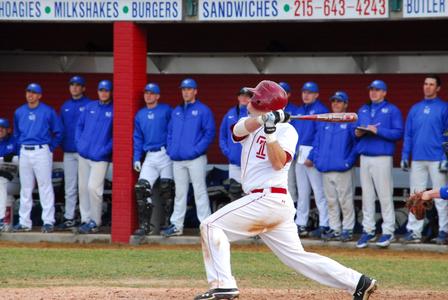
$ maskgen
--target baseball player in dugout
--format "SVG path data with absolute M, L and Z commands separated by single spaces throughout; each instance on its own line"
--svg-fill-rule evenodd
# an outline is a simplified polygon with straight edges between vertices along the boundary
M 238 103 L 227 112 L 222 121 L 220 128 L 219 145 L 222 152 L 227 158 L 229 162 L 229 177 L 230 181 L 229 190 L 229 195 L 232 201 L 241 197 L 243 193 L 241 183 L 241 145 L 237 143 L 233 143 L 231 132 L 229 130 L 230 126 L 234 124 L 243 117 L 247 117 L 247 105 L 252 95 L 248 88 L 241 88 L 237 95 L 238 99 Z
M 75 133 L 77 123 L 81 114 L 85 109 L 86 105 L 92 101 L 84 95 L 86 87 L 85 86 L 86 82 L 84 78 L 80 76 L 73 76 L 69 81 L 69 90 L 71 97 L 66 101 L 65 101 L 60 110 L 60 117 L 64 132 L 62 143 L 62 148 L 64 152 L 63 158 L 65 193 L 65 206 L 64 219 L 63 223 L 59 224 L 58 229 L 65 230 L 75 227 L 75 211 L 78 195 L 78 155 L 75 143 Z
M 165 214 L 168 218 L 171 214 L 174 195 L 174 187 L 172 165 L 172 161 L 166 153 L 168 124 L 170 120 L 172 110 L 167 104 L 159 103 L 160 95 L 160 87 L 155 83 L 148 83 L 144 89 L 144 101 L 146 106 L 137 112 L 135 118 L 135 122 L 133 138 L 134 144 L 134 170 L 141 173 L 135 187 L 139 228 L 133 233 L 142 236 L 150 233 L 151 217 L 153 204 L 151 199 L 152 189 L 157 179 L 160 177 L 160 197 L 165 209 Z M 144 162 L 142 167 L 141 160 L 144 155 Z
M 206 152 L 214 138 L 215 134 L 215 121 L 211 110 L 197 98 L 198 90 L 198 85 L 194 79 L 188 78 L 182 81 L 180 87 L 183 99 L 183 103 L 179 105 L 173 110 L 168 128 L 168 135 L 167 139 L 168 149 L 168 154 L 173 162 L 173 173 L 175 184 L 175 197 L 173 213 L 170 218 L 171 225 L 161 232 L 166 237 L 183 234 L 183 228 L 187 205 L 187 199 L 190 179 L 193 186 L 197 215 L 200 222 L 210 215 L 211 211 L 206 184 L 206 173 L 207 159 Z
M 3 231 L 7 229 L 7 225 L 5 222 L 6 208 L 11 206 L 14 199 L 12 195 L 8 195 L 8 189 L 7 191 L 8 183 L 14 178 L 14 174 L 7 169 L 3 169 L 2 166 L 4 163 L 8 163 L 12 162 L 13 156 L 17 154 L 16 142 L 10 131 L 10 124 L 8 120 L 4 118 L 0 118 L 0 231 Z
M 329 231 L 329 224 L 327 203 L 323 189 L 322 174 L 314 167 L 313 163 L 308 157 L 312 149 L 317 129 L 317 123 L 300 120 L 296 120 L 293 124 L 297 131 L 300 138 L 298 144 L 298 151 L 295 171 L 298 193 L 297 211 L 296 222 L 299 236 L 304 237 L 308 235 L 308 230 L 307 226 L 309 217 L 311 188 L 313 192 L 315 201 L 319 214 L 319 226 L 309 234 L 311 237 L 320 238 Z M 330 112 L 319 99 L 319 86 L 314 82 L 306 82 L 302 88 L 302 97 L 303 105 L 299 106 L 297 110 L 297 115 L 308 115 L 326 113 Z
M 78 228 L 78 232 L 84 234 L 98 232 L 100 225 L 101 227 L 104 182 L 107 170 L 112 157 L 112 133 L 113 115 L 112 82 L 108 80 L 101 80 L 98 85 L 98 100 L 88 103 L 79 118 L 75 134 L 75 140 L 76 148 L 79 154 L 78 161 L 78 174 L 79 204 L 82 224 Z
M 448 104 L 437 96 L 441 87 L 441 81 L 439 77 L 435 75 L 429 75 L 424 79 L 423 88 L 424 99 L 413 105 L 407 116 L 402 154 L 401 166 L 403 170 L 408 170 L 411 166 L 410 179 L 410 185 L 411 193 L 419 192 L 426 190 L 428 177 L 429 174 L 434 189 L 439 189 L 446 184 L 447 158 L 442 145 L 446 138 L 444 134 L 448 129 Z M 436 197 L 435 204 L 438 214 L 439 232 L 434 241 L 438 244 L 446 244 L 448 232 L 448 202 Z M 420 243 L 424 224 L 424 220 L 417 220 L 413 214 L 409 213 L 407 228 L 407 233 L 402 241 L 409 243 Z M 412 164 L 409 163 L 412 157 Z
M 322 172 L 324 192 L 328 203 L 328 207 L 330 231 L 324 234 L 323 238 L 327 240 L 340 240 L 344 242 L 352 240 L 353 229 L 355 224 L 354 197 L 354 165 L 357 159 L 356 144 L 356 139 L 354 135 L 354 125 L 351 123 L 324 123 L 318 123 L 317 134 L 309 158 L 314 164 L 318 171 Z M 347 111 L 349 96 L 343 91 L 338 91 L 330 98 L 332 113 L 341 113 Z M 342 223 L 341 220 L 341 211 L 342 213 Z
M 249 117 L 243 118 L 230 129 L 233 135 L 234 141 L 242 144 L 242 156 L 241 161 L 243 190 L 247 195 L 225 206 L 204 220 L 200 225 L 203 257 L 210 290 L 195 297 L 195 300 L 232 299 L 238 298 L 239 292 L 235 278 L 231 275 L 230 254 L 230 242 L 258 235 L 264 242 L 279 258 L 283 262 L 297 272 L 322 284 L 336 288 L 344 289 L 353 295 L 354 299 L 368 299 L 370 294 L 376 289 L 376 280 L 369 278 L 326 257 L 313 253 L 306 252 L 302 247 L 294 220 L 295 211 L 293 202 L 287 189 L 288 181 L 288 170 L 298 142 L 298 135 L 293 126 L 288 124 L 289 114 L 281 110 L 287 105 L 287 97 L 285 91 L 273 81 L 261 81 L 253 91 L 253 97 L 248 105 Z
M 358 112 L 358 121 L 356 125 L 355 134 L 358 139 L 357 148 L 360 158 L 360 176 L 362 192 L 363 233 L 357 243 L 356 248 L 366 248 L 368 243 L 376 240 L 376 231 L 375 208 L 376 194 L 379 199 L 383 221 L 382 226 L 382 234 L 375 244 L 379 247 L 388 247 L 394 239 L 395 223 L 395 213 L 393 199 L 393 178 L 392 174 L 393 162 L 393 157 L 395 150 L 396 142 L 402 138 L 403 132 L 403 121 L 401 112 L 396 106 L 385 99 L 387 92 L 387 86 L 385 82 L 380 80 L 374 80 L 368 87 L 370 100 L 368 104 L 363 105 Z
M 296 157 L 293 157 L 290 168 L 289 167 L 288 182 L 288 189 L 294 202 L 297 202 L 297 188 L 295 168 L 296 164 Z M 285 108 L 284 111 L 290 114 L 291 115 L 295 115 L 298 108 L 294 103 L 293 105 L 291 98 L 291 94 L 292 90 L 290 86 L 287 82 L 279 82 L 279 84 L 285 91 L 287 93 L 288 103 Z M 292 120 L 291 119 L 290 124 L 294 124 L 297 120 Z
M 52 173 L 53 151 L 60 143 L 62 139 L 62 127 L 59 119 L 54 109 L 40 101 L 41 100 L 43 91 L 40 85 L 36 83 L 30 83 L 26 89 L 26 99 L 27 103 L 18 108 L 14 114 L 14 136 L 20 149 L 19 168 L 21 189 L 20 190 L 20 196 L 19 223 L 14 226 L 14 231 L 19 232 L 30 231 L 32 227 L 32 222 L 30 216 L 33 204 L 32 194 L 36 179 L 37 181 L 40 201 L 42 209 L 42 222 L 43 220 L 42 233 L 48 233 L 53 232 L 55 219 L 54 193 L 52 183 Z

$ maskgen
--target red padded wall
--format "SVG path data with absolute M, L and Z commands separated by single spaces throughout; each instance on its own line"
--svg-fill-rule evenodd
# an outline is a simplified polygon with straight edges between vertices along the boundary
M 217 127 L 217 136 L 208 154 L 210 163 L 226 163 L 218 147 L 218 128 L 224 114 L 231 106 L 236 104 L 236 92 L 243 86 L 253 86 L 262 79 L 268 79 L 276 81 L 288 81 L 293 89 L 292 98 L 294 103 L 300 103 L 300 87 L 306 81 L 312 80 L 317 82 L 321 89 L 321 98 L 325 103 L 333 91 L 342 89 L 348 92 L 350 97 L 350 110 L 355 111 L 368 99 L 367 86 L 373 79 L 382 79 L 386 81 L 389 87 L 388 99 L 399 107 L 405 117 L 411 105 L 422 98 L 422 92 L 423 74 L 387 74 L 377 75 L 191 75 L 199 83 L 199 99 L 211 107 L 214 113 Z M 24 91 L 26 84 L 33 81 L 38 82 L 43 86 L 44 92 L 43 101 L 53 106 L 58 110 L 60 106 L 68 96 L 67 80 L 75 74 L 41 73 L 0 73 L 0 100 L 1 106 L 0 115 L 11 119 L 15 109 L 24 102 Z M 181 80 L 189 75 L 148 75 L 148 81 L 154 81 L 159 83 L 162 91 L 161 101 L 174 105 L 181 103 L 182 99 L 178 86 Z M 87 78 L 87 95 L 96 99 L 96 83 L 102 79 L 112 79 L 112 74 L 81 74 Z M 442 82 L 448 82 L 448 73 L 441 75 Z M 441 98 L 447 98 L 447 93 L 442 86 Z M 60 160 L 61 156 L 57 154 L 56 159 Z M 400 155 L 397 150 L 396 161 Z

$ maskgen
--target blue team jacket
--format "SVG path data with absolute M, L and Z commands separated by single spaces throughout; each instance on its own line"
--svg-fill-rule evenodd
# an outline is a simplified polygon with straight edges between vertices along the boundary
M 110 162 L 112 157 L 112 136 L 113 114 L 113 102 L 106 104 L 102 104 L 98 101 L 91 101 L 82 113 L 78 121 L 75 136 L 75 141 L 78 154 L 87 159 L 94 161 L 106 161 Z
M 448 103 L 437 98 L 432 100 L 423 100 L 413 105 L 408 114 L 406 122 L 402 155 L 402 159 L 409 160 L 411 153 L 413 160 L 439 161 L 445 159 L 445 155 L 441 144 L 447 139 L 443 135 L 448 128 Z
M 8 135 L 2 139 L 0 139 L 0 157 L 2 157 L 11 154 L 15 155 L 18 154 L 16 142 L 13 136 L 12 135 Z
M 87 104 L 91 102 L 90 98 L 84 96 L 79 99 L 70 99 L 65 101 L 60 110 L 60 115 L 64 133 L 62 143 L 61 145 L 64 152 L 76 152 L 75 137 L 76 126 L 79 119 L 80 114 L 85 108 Z
M 147 107 L 143 108 L 136 114 L 134 124 L 135 124 L 133 136 L 134 144 L 134 156 L 133 158 L 134 162 L 141 160 L 143 153 L 150 151 L 154 151 L 167 146 L 167 136 L 168 126 L 171 116 L 172 109 L 166 104 L 159 103 L 156 107 L 149 109 Z
M 231 126 L 237 123 L 237 121 L 243 117 L 247 117 L 248 113 L 247 111 L 247 107 L 243 106 L 235 106 L 230 109 L 223 118 L 220 128 L 219 146 L 222 152 L 228 159 L 230 163 L 236 165 L 241 166 L 241 153 L 242 147 L 240 143 L 234 143 L 232 137 Z
M 354 134 L 354 125 L 345 123 L 317 123 L 317 133 L 313 144 L 313 148 L 309 155 L 308 159 L 312 160 L 316 168 L 321 172 L 329 172 L 333 171 L 342 172 L 346 171 L 352 168 L 355 163 L 357 158 L 356 141 Z
M 212 112 L 209 108 L 197 99 L 194 102 L 186 105 L 182 104 L 176 107 L 172 113 L 168 128 L 167 149 L 168 154 L 173 161 L 191 160 L 205 154 L 215 135 L 215 124 Z
M 52 152 L 61 142 L 63 135 L 61 122 L 54 109 L 44 103 L 40 102 L 36 108 L 29 108 L 27 104 L 21 106 L 14 112 L 14 136 L 18 146 L 23 145 L 43 145 L 48 144 Z
M 385 100 L 377 104 L 368 104 L 364 105 L 359 109 L 357 126 L 377 125 L 378 132 L 377 135 L 367 134 L 360 138 L 357 144 L 358 153 L 367 156 L 392 156 L 395 151 L 396 141 L 402 138 L 403 132 L 403 121 L 401 111 L 394 105 Z
M 298 120 L 294 121 L 296 122 L 291 123 L 297 131 L 299 136 L 298 146 L 300 145 L 313 146 L 314 138 L 316 134 L 317 126 L 317 122 Z M 328 113 L 329 111 L 322 103 L 320 100 L 316 100 L 316 101 L 310 104 L 302 105 L 298 107 L 296 111 L 296 115 L 310 115 L 315 114 Z

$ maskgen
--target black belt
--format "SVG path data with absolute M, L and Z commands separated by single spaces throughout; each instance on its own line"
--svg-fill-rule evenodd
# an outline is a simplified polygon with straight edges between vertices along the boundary
M 43 145 L 33 146 L 27 146 L 25 145 L 22 147 L 26 150 L 35 150 L 44 148 Z
M 162 150 L 163 146 L 161 147 L 150 149 L 149 148 L 148 152 L 157 152 Z

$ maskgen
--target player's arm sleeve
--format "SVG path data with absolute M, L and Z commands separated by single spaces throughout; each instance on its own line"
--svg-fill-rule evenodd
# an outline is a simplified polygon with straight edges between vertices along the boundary
M 247 137 L 249 133 L 245 128 L 243 131 L 247 131 L 248 134 L 243 136 L 237 135 L 235 133 L 235 128 L 237 125 L 240 126 L 246 126 L 244 125 L 245 121 L 250 117 L 243 117 L 236 123 L 230 126 L 230 131 L 232 135 L 232 141 L 235 143 L 242 143 Z
M 140 161 L 140 160 L 142 156 L 143 144 L 143 134 L 138 121 L 138 116 L 136 116 L 134 120 L 134 124 L 133 141 L 134 142 L 133 149 L 134 150 L 133 157 L 133 162 Z
M 230 133 L 230 126 L 229 126 L 227 121 L 228 117 L 228 114 L 226 114 L 223 118 L 223 119 L 220 126 L 219 145 L 222 152 L 227 158 L 229 155 L 228 137 Z
M 87 108 L 81 112 L 81 113 L 76 126 L 75 135 L 75 142 L 76 148 L 79 143 L 80 139 L 82 135 L 83 129 L 84 131 L 85 121 Z
M 322 132 L 321 131 L 321 127 L 318 122 L 318 124 L 316 124 L 316 130 L 313 142 L 313 147 L 308 156 L 308 159 L 315 163 L 316 160 L 319 152 L 320 142 Z
M 354 129 L 352 128 L 350 129 L 349 138 L 349 143 L 350 141 L 349 147 L 351 147 L 351 149 L 347 158 L 347 163 L 351 166 L 353 166 L 355 163 L 358 157 L 357 146 L 357 140 L 354 134 Z M 354 127 L 356 126 L 351 125 Z
M 61 121 L 55 110 L 51 110 L 50 122 L 51 126 L 50 127 L 53 134 L 53 137 L 50 146 L 50 150 L 53 152 L 58 146 L 61 142 L 63 138 L 63 130 L 62 126 Z
M 205 112 L 202 119 L 202 126 L 204 133 L 201 139 L 197 145 L 196 146 L 196 151 L 201 155 L 207 151 L 207 149 L 212 142 L 215 136 L 215 123 L 212 112 L 208 107 L 204 112 Z
M 411 110 L 408 114 L 406 121 L 404 133 L 404 138 L 403 142 L 402 155 L 401 159 L 404 160 L 409 160 L 412 149 L 413 138 L 413 134 L 412 130 L 413 124 L 412 125 L 413 119 L 412 108 Z
M 392 121 L 391 128 L 386 128 L 379 126 L 378 125 L 377 135 L 387 140 L 392 141 L 396 141 L 402 138 L 404 129 L 402 115 L 398 108 L 394 108 L 393 110 L 392 117 L 391 115 Z
M 287 126 L 289 127 L 282 128 L 279 133 L 278 131 L 277 138 L 278 142 L 281 148 L 285 151 L 287 158 L 285 163 L 287 163 L 292 160 L 295 154 L 296 147 L 298 142 L 298 136 L 297 131 L 291 126 Z
M 14 114 L 13 120 L 14 126 L 13 131 L 13 135 L 16 142 L 16 144 L 18 148 L 18 152 L 21 150 L 19 150 L 21 145 L 19 143 L 20 139 L 20 135 L 19 120 L 18 112 L 16 111 Z
M 171 149 L 172 145 L 173 125 L 173 120 L 174 120 L 173 116 L 173 112 L 172 112 L 168 123 L 167 130 L 167 152 L 169 156 L 170 154 Z

